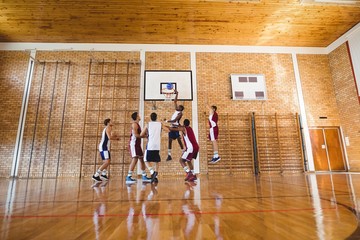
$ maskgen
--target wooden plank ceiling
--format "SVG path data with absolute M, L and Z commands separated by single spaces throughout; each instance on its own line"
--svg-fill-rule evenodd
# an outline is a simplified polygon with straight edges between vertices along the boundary
M 270 0 L 248 1 L 200 0 L 109 0 L 105 1 L 95 0 L 1 0 L 0 5 L 0 42 L 41 42 L 74 43 L 124 43 L 147 44 L 180 44 L 225 45 L 326 47 L 354 26 L 360 22 L 360 6 L 356 5 L 340 6 L 342 5 L 301 3 L 297 0 Z

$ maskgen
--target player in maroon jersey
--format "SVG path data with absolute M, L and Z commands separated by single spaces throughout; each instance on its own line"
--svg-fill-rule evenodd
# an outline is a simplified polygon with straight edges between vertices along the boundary
M 212 142 L 214 155 L 213 156 L 213 157 L 209 163 L 214 164 L 221 160 L 221 159 L 218 153 L 218 143 L 217 143 L 219 131 L 217 121 L 218 123 L 218 115 L 216 111 L 217 109 L 217 107 L 213 105 L 214 106 L 207 106 L 209 110 L 209 118 L 208 120 L 210 129 L 209 132 L 209 140 Z
M 190 126 L 190 121 L 187 119 L 184 120 L 184 124 L 183 126 L 179 125 L 179 126 L 175 128 L 173 127 L 168 127 L 170 131 L 181 131 L 182 133 L 186 149 L 183 153 L 179 161 L 186 173 L 186 176 L 185 181 L 193 182 L 193 181 L 197 180 L 197 178 L 194 172 L 194 168 L 192 162 L 193 159 L 196 159 L 198 154 L 199 148 L 195 135 L 191 127 Z

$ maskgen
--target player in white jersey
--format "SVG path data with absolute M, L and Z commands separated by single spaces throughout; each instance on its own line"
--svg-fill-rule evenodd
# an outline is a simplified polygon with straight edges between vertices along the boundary
M 145 163 L 149 170 L 151 174 L 151 181 L 153 184 L 153 182 L 157 183 L 158 181 L 157 177 L 159 169 L 159 165 L 161 161 L 160 153 L 161 145 L 161 132 L 163 128 L 162 123 L 157 121 L 157 114 L 153 112 L 150 116 L 151 120 L 144 128 L 140 135 L 142 137 L 146 137 L 148 138 L 148 142 L 146 148 L 145 159 Z M 151 163 L 155 163 L 153 167 Z
M 108 180 L 107 172 L 106 170 L 110 164 L 111 159 L 110 158 L 110 140 L 117 140 L 121 139 L 117 136 L 118 135 L 112 134 L 112 129 L 113 125 L 110 118 L 104 120 L 104 125 L 106 126 L 103 131 L 102 133 L 102 137 L 98 148 L 99 148 L 100 155 L 103 161 L 103 163 L 97 171 L 92 177 L 93 180 L 97 181 Z
M 178 97 L 178 93 L 175 89 L 175 93 L 176 95 L 174 101 L 175 111 L 172 116 L 171 119 L 166 121 L 166 122 L 171 123 L 171 127 L 177 127 L 179 126 L 179 122 L 183 115 L 184 106 L 182 105 L 178 105 L 177 102 Z M 172 142 L 173 140 L 177 140 L 182 151 L 184 150 L 183 144 L 180 136 L 179 131 L 170 131 L 168 135 L 169 135 L 168 142 L 168 156 L 166 160 L 168 161 L 172 160 L 171 154 L 172 146 Z

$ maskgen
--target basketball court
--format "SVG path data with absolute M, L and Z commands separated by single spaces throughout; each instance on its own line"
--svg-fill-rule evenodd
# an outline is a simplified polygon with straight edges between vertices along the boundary
M 126 185 L 123 178 L 114 178 L 110 181 L 94 185 L 90 179 L 1 179 L 1 206 L 2 218 L 1 239 L 209 239 L 360 239 L 358 220 L 359 204 L 357 200 L 360 190 L 360 174 L 293 174 L 291 175 L 267 175 L 255 176 L 247 175 L 225 176 L 200 176 L 197 183 L 185 183 L 182 177 L 163 177 L 158 184 L 142 183 L 140 178 L 136 184 Z
M 277 1 L 273 0 L 111 1 L 104 3 L 95 0 L 50 1 L 0 1 L 0 153 L 1 157 L 0 172 L 0 240 L 115 239 L 181 240 L 222 239 L 320 239 L 360 239 L 360 2 L 356 0 L 343 1 L 321 0 Z M 143 170 L 139 160 L 134 169 L 133 162 L 140 157 L 140 144 L 144 154 L 146 148 L 160 166 Z M 179 135 L 167 133 L 181 128 Z M 159 123 L 149 124 L 156 115 Z M 184 164 L 193 155 L 192 164 Z M 130 154 L 130 138 L 134 146 Z

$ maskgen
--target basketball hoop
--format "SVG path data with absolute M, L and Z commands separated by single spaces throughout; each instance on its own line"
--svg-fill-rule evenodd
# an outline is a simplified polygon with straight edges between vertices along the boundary
M 174 89 L 163 88 L 161 92 L 164 96 L 164 101 L 171 101 L 172 99 L 172 94 L 174 94 Z

